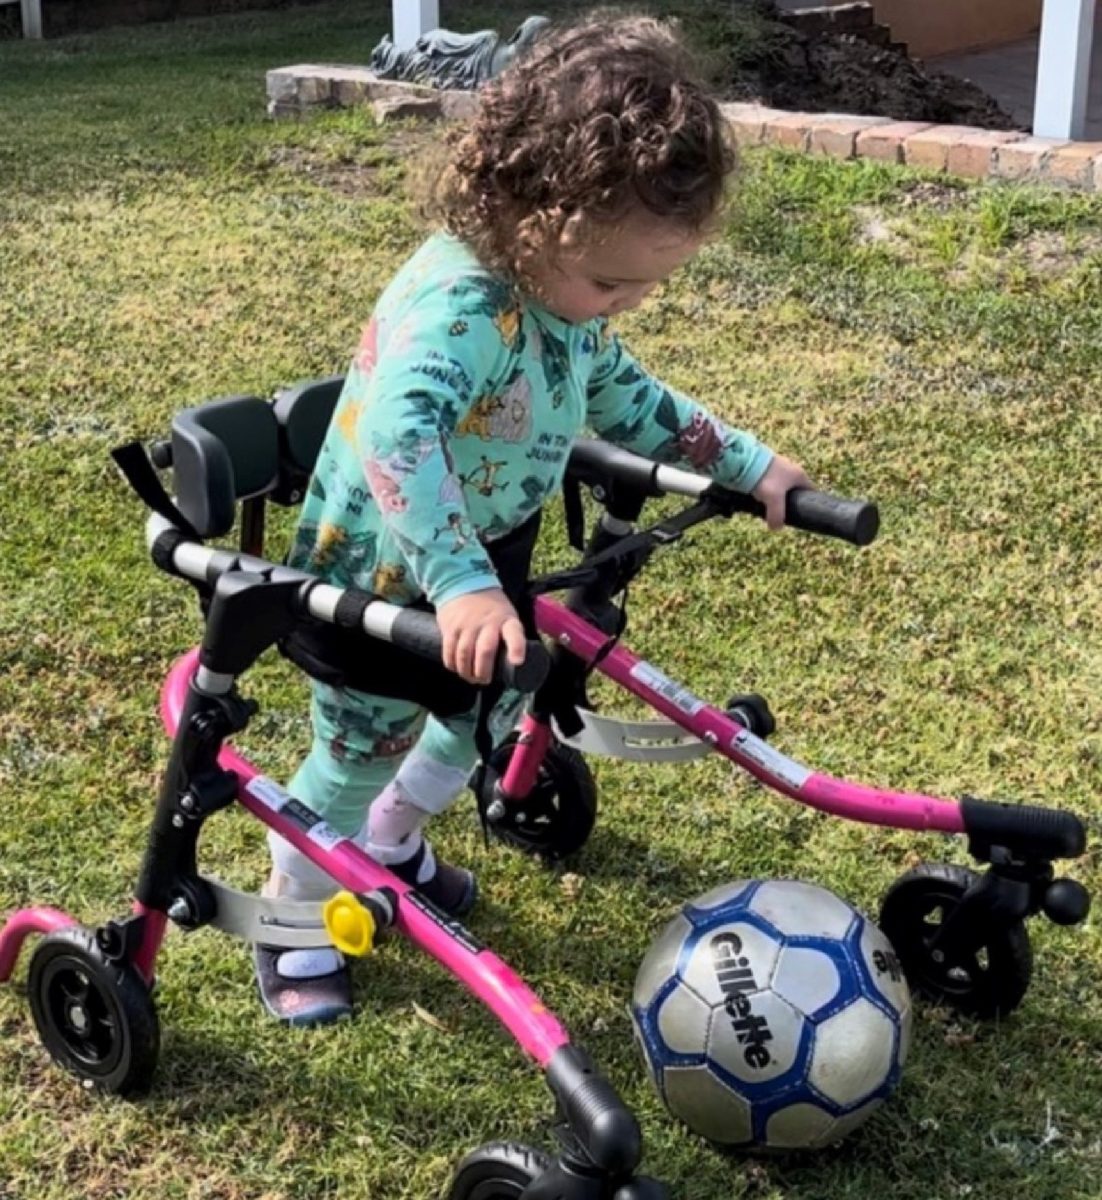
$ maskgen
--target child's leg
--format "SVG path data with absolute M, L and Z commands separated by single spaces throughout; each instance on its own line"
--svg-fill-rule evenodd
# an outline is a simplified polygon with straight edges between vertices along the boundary
M 429 817 L 441 813 L 451 806 L 465 788 L 478 756 L 474 735 L 477 721 L 477 711 L 446 719 L 429 716 L 418 742 L 398 770 L 393 781 L 381 793 L 370 809 L 367 830 L 368 836 L 367 849 L 378 861 L 388 864 L 405 862 L 417 853 L 423 840 L 421 830 Z M 494 708 L 489 723 L 492 740 L 496 743 L 516 723 L 524 698 L 518 693 L 508 691 Z M 431 874 L 431 867 L 427 862 L 421 869 L 420 883 Z
M 314 689 L 312 712 L 314 739 L 312 749 L 289 784 L 289 790 L 335 829 L 363 846 L 366 841 L 366 814 L 372 801 L 390 783 L 424 724 L 425 712 L 414 704 L 346 693 L 319 686 Z M 350 987 L 343 958 L 334 949 L 286 950 L 257 946 L 256 955 L 257 976 L 263 1001 L 274 1016 L 294 1024 L 314 1024 L 335 1019 L 351 1011 Z M 269 839 L 273 870 L 265 892 L 294 899 L 323 900 L 335 891 L 334 880 L 288 843 L 271 832 Z
M 421 831 L 430 817 L 447 809 L 463 790 L 477 758 L 474 736 L 476 713 L 445 720 L 428 717 L 415 705 L 318 687 L 313 708 L 315 738 L 313 747 L 288 789 L 343 835 L 354 838 L 369 854 L 441 907 L 460 915 L 472 906 L 477 892 L 472 873 L 438 861 Z M 275 953 L 262 947 L 258 949 L 257 973 L 261 991 L 270 1012 L 294 1023 L 317 1023 L 347 1013 L 351 1002 L 343 959 L 333 948 Z M 273 834 L 269 837 L 273 866 L 268 892 L 303 899 L 323 899 L 334 891 L 333 880 L 290 845 Z M 522 697 L 510 692 L 491 714 L 490 727 L 495 741 L 516 722 Z
M 432 729 L 437 723 L 413 705 L 350 694 L 339 713 L 326 703 L 324 699 L 314 709 L 315 740 L 313 749 L 290 784 L 290 789 L 339 832 L 357 841 L 370 855 L 446 910 L 460 915 L 472 906 L 476 892 L 472 873 L 437 861 L 421 830 L 430 817 L 448 808 L 465 786 L 476 756 L 472 734 L 475 722 L 462 720 Z M 329 877 L 282 839 L 272 837 L 273 864 L 284 893 L 322 899 L 334 890 Z M 313 952 L 287 959 L 309 973 L 318 956 Z M 410 752 L 411 743 L 424 727 L 425 732 Z

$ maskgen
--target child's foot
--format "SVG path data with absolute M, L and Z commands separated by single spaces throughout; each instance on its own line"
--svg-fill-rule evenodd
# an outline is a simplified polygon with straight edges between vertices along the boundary
M 330 1023 L 350 1016 L 352 1011 L 351 988 L 349 970 L 342 956 L 332 949 L 306 950 L 291 950 L 258 944 L 254 948 L 255 975 L 261 998 L 269 1013 L 286 1024 L 297 1026 L 309 1026 Z
M 477 882 L 472 872 L 438 861 L 426 840 L 422 838 L 415 853 L 404 861 L 387 863 L 386 867 L 403 881 L 413 887 L 435 905 L 456 918 L 469 912 L 476 902 L 478 893 Z

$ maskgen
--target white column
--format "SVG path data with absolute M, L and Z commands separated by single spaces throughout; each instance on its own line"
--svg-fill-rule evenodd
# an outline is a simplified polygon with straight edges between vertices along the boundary
M 1096 0 L 1045 0 L 1040 38 L 1033 132 L 1036 136 L 1080 140 L 1084 133 Z
M 33 39 L 42 39 L 43 33 L 41 7 L 41 0 L 21 0 L 21 12 L 23 37 Z
M 440 27 L 439 0 L 392 0 L 393 24 L 393 43 L 399 51 L 409 49 L 424 32 Z

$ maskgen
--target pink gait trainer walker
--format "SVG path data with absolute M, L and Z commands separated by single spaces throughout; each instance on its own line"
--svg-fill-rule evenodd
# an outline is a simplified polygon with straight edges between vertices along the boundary
M 130 915 L 87 930 L 56 908 L 36 907 L 17 911 L 0 930 L 0 981 L 9 979 L 26 936 L 41 934 L 29 964 L 28 991 L 36 1027 L 49 1054 L 91 1088 L 134 1095 L 150 1085 L 159 1049 L 159 1025 L 151 993 L 156 958 L 169 920 L 187 931 L 207 924 L 253 942 L 289 947 L 334 944 L 351 954 L 368 952 L 379 929 L 390 928 L 422 947 L 484 1003 L 543 1070 L 555 1099 L 560 1150 L 554 1158 L 512 1142 L 491 1142 L 468 1155 L 456 1170 L 446 1200 L 663 1200 L 666 1186 L 637 1172 L 642 1152 L 640 1130 L 631 1112 L 558 1020 L 512 970 L 462 926 L 373 860 L 226 744 L 257 711 L 237 690 L 237 679 L 277 642 L 295 662 L 297 633 L 329 628 L 364 654 L 404 654 L 407 671 L 445 692 L 462 683 L 441 668 L 439 633 L 431 612 L 386 604 L 367 593 L 335 587 L 262 557 L 264 503 L 297 504 L 302 497 L 343 382 L 336 377 L 298 385 L 269 401 L 254 397 L 220 399 L 176 415 L 170 440 L 153 446 L 153 464 L 172 469 L 173 502 L 141 445 L 116 450 L 116 460 L 151 512 L 146 533 L 155 565 L 195 586 L 205 614 L 204 641 L 173 666 L 162 691 L 162 712 L 173 742 Z M 512 564 L 498 564 L 503 582 L 522 565 L 515 594 L 533 631 L 553 643 L 550 655 L 535 637 L 522 667 L 500 663 L 482 706 L 504 685 L 532 695 L 520 729 L 495 748 L 483 741 L 483 764 L 472 781 L 486 828 L 507 843 L 554 859 L 580 848 L 594 824 L 597 794 L 581 751 L 668 762 L 714 751 L 779 793 L 839 817 L 894 827 L 962 834 L 985 873 L 934 864 L 909 871 L 887 891 L 879 918 L 914 988 L 975 1016 L 1006 1013 L 1021 1002 L 1029 982 L 1032 956 L 1024 919 L 1041 911 L 1061 925 L 1083 921 L 1090 903 L 1081 884 L 1054 876 L 1052 860 L 1082 855 L 1086 841 L 1081 821 L 1068 813 L 968 799 L 952 801 L 867 787 L 818 774 L 769 744 L 775 723 L 763 698 L 747 694 L 715 708 L 622 646 L 623 610 L 612 603 L 655 551 L 705 520 L 760 510 L 753 501 L 686 472 L 586 439 L 573 447 L 566 491 L 571 538 L 581 545 L 581 485 L 605 508 L 578 567 L 527 581 L 531 541 Z M 205 820 L 235 802 L 294 845 L 344 889 L 324 906 L 245 895 L 199 874 L 196 847 Z M 874 506 L 808 491 L 789 493 L 788 523 L 864 546 L 875 537 L 879 521 Z M 596 670 L 661 714 L 662 721 L 620 723 L 588 709 L 584 684 Z M 648 498 L 671 494 L 690 498 L 684 510 L 643 531 L 634 527 Z M 241 550 L 203 544 L 228 534 L 240 515 Z M 565 605 L 547 598 L 551 591 L 567 591 Z

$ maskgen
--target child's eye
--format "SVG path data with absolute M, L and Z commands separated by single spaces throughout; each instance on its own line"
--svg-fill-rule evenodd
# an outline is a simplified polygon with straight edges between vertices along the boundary
M 613 292 L 617 290 L 618 285 L 602 281 L 594 281 L 594 285 L 597 290 L 602 292 L 609 293 Z

